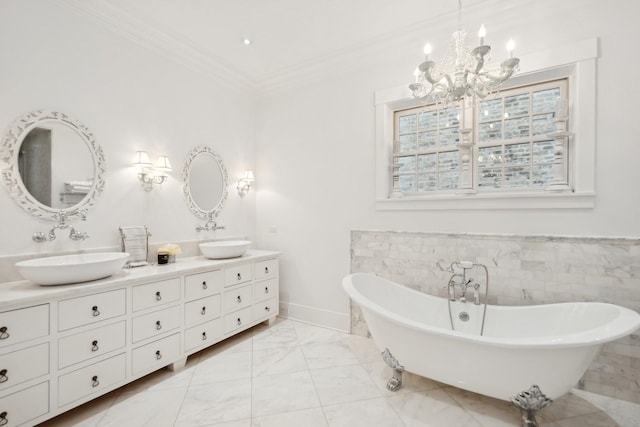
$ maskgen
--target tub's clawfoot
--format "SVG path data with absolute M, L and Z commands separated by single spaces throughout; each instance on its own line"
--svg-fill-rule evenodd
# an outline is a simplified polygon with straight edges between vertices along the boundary
M 551 404 L 552 400 L 548 398 L 542 393 L 537 385 L 532 385 L 528 391 L 523 391 L 516 396 L 511 398 L 511 402 L 521 410 L 521 419 L 522 427 L 539 427 L 535 417 L 537 411 L 542 409 Z
M 402 383 L 402 375 L 405 369 L 391 353 L 387 347 L 381 354 L 385 363 L 393 369 L 393 377 L 388 381 L 386 386 L 388 390 L 395 392 L 401 387 Z

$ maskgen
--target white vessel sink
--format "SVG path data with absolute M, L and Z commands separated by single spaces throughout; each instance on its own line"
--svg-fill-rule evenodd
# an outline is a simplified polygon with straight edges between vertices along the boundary
M 91 281 L 110 276 L 124 265 L 130 254 L 123 252 L 103 252 L 101 253 L 92 253 L 74 254 L 33 259 L 19 262 L 15 265 L 18 271 L 24 278 L 40 285 L 59 285 Z
M 232 240 L 228 241 L 220 241 L 201 243 L 199 245 L 200 249 L 204 256 L 210 259 L 224 259 L 242 256 L 248 249 L 252 242 L 244 240 Z

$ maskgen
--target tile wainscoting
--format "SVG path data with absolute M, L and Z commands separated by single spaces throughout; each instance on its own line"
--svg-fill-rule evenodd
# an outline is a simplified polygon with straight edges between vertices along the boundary
M 449 274 L 437 268 L 437 263 L 448 266 L 451 261 L 467 260 L 486 265 L 489 271 L 490 287 L 488 300 L 489 304 L 512 305 L 524 305 L 579 301 L 596 301 L 614 303 L 640 312 L 640 239 L 458 234 L 380 231 L 358 231 L 351 232 L 351 272 L 369 272 L 426 293 L 446 297 Z M 577 386 L 591 392 L 640 403 L 640 331 L 629 336 L 605 345 Z M 351 333 L 368 337 L 369 333 L 359 307 L 351 303 Z

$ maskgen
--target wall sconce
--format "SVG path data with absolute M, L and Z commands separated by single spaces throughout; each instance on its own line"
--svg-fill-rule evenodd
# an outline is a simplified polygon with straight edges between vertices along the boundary
M 133 165 L 141 168 L 137 175 L 138 179 L 140 180 L 145 191 L 151 191 L 153 187 L 153 184 L 160 184 L 165 183 L 168 177 L 166 173 L 172 170 L 170 162 L 167 156 L 159 156 L 154 168 L 146 151 L 137 151 L 134 164 Z
M 242 197 L 246 196 L 251 187 L 255 181 L 255 179 L 252 170 L 246 170 L 243 175 L 241 179 L 237 182 L 237 186 L 238 194 Z

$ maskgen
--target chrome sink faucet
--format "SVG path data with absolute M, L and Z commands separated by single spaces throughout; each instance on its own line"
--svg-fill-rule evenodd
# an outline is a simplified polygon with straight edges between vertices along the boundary
M 64 230 L 68 229 L 70 231 L 69 238 L 75 241 L 84 240 L 90 237 L 86 232 L 80 232 L 75 229 L 75 227 L 70 225 L 66 223 L 67 218 L 67 214 L 63 213 L 59 213 L 58 216 L 60 222 L 52 227 L 47 235 L 43 232 L 36 232 L 32 237 L 32 241 L 39 242 L 52 241 L 56 239 L 56 230 Z M 80 215 L 82 220 L 86 220 L 86 215 L 82 212 L 78 215 Z
M 221 226 L 217 225 L 215 218 L 217 215 L 212 214 L 214 213 L 209 213 L 207 216 L 207 221 L 204 226 L 197 225 L 196 227 L 196 231 L 198 232 L 203 231 L 214 231 L 218 229 L 224 229 L 227 227 L 222 225 Z

